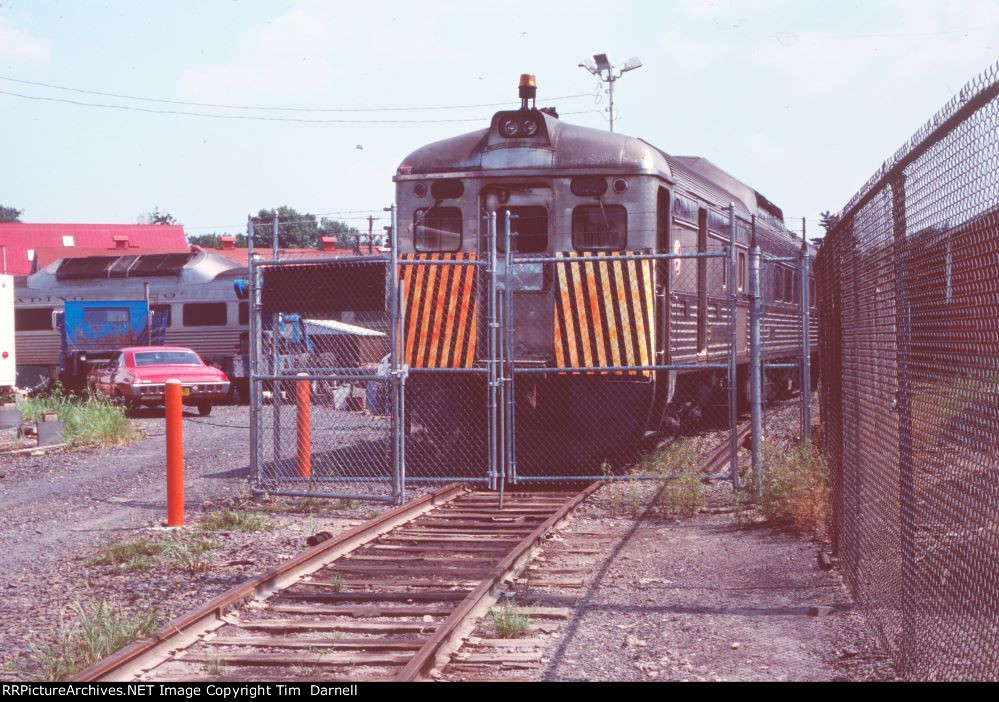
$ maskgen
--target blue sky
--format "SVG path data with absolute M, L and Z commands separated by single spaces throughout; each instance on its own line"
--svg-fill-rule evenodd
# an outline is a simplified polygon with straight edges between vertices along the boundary
M 670 153 L 705 156 L 760 190 L 791 216 L 807 216 L 816 232 L 818 211 L 840 208 L 876 168 L 964 84 L 999 59 L 999 0 L 924 1 L 702 0 L 592 2 L 588 0 L 517 0 L 472 4 L 451 0 L 380 2 L 202 0 L 198 2 L 0 0 L 0 76 L 89 90 L 186 102 L 297 108 L 412 108 L 516 102 L 517 75 L 533 71 L 540 85 L 539 105 L 555 104 L 566 120 L 597 127 L 607 126 L 597 81 L 576 64 L 585 57 L 604 50 L 621 62 L 636 54 L 645 64 L 618 82 L 619 131 L 648 139 Z M 114 105 L 229 115 L 365 120 L 369 123 L 308 123 L 223 119 L 96 108 L 0 95 L 0 203 L 23 208 L 25 221 L 131 222 L 155 206 L 174 214 L 193 233 L 240 230 L 248 211 L 285 204 L 317 213 L 378 209 L 391 202 L 394 167 L 418 145 L 485 126 L 495 107 L 367 112 L 298 112 L 181 106 L 73 93 L 0 79 L 0 91 Z M 378 124 L 370 120 L 461 120 L 473 121 Z

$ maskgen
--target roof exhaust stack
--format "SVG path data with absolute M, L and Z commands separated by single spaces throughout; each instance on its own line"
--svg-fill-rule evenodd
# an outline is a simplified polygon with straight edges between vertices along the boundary
M 532 103 L 531 108 L 535 106 L 537 91 L 537 87 L 535 75 L 531 74 L 521 74 L 519 84 L 519 96 L 522 102 L 521 109 L 525 110 L 529 109 L 528 104 L 529 99 Z

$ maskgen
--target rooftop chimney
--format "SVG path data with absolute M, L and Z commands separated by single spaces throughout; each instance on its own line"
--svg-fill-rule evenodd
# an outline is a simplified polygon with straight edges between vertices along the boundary
M 322 236 L 320 242 L 321 240 L 321 249 L 324 251 L 331 251 L 336 250 L 337 246 L 337 236 Z

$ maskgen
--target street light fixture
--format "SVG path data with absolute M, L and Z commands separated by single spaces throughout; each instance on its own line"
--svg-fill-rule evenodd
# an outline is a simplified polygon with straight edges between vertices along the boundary
M 614 133 L 615 117 L 616 119 L 614 96 L 614 83 L 626 72 L 637 69 L 643 65 L 639 57 L 633 57 L 620 67 L 616 67 L 606 53 L 601 53 L 585 59 L 577 65 L 583 67 L 608 85 L 609 104 L 608 108 L 610 131 Z

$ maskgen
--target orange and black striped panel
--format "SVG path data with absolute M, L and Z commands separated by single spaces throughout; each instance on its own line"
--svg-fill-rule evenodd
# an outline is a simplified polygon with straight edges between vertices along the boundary
M 399 266 L 399 281 L 401 288 L 405 327 L 402 336 L 404 362 L 412 368 L 470 368 L 474 365 L 478 323 L 477 266 L 468 264 L 408 265 L 403 262 Z M 405 254 L 400 256 L 400 260 L 475 261 L 475 253 L 434 253 L 430 254 Z
M 593 257 L 593 262 L 556 262 L 554 341 L 556 367 L 565 368 L 632 366 L 645 366 L 653 364 L 654 334 L 654 262 L 650 260 L 600 261 L 601 253 L 558 253 L 558 257 Z M 627 373 L 649 375 L 648 371 Z

